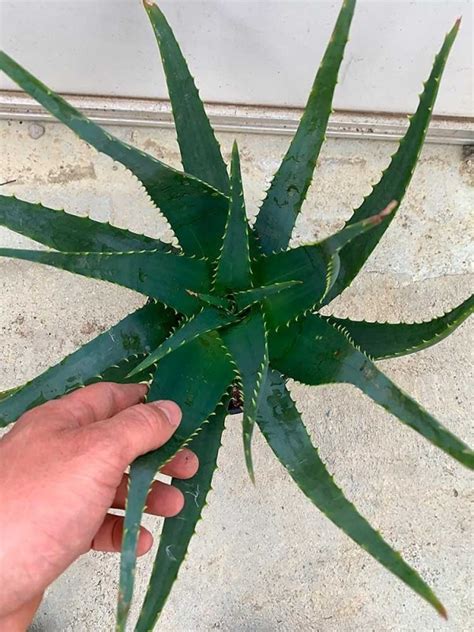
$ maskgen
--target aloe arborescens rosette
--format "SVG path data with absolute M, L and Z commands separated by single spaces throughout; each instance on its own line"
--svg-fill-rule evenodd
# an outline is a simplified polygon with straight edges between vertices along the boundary
M 184 171 L 178 171 L 116 138 L 82 115 L 3 52 L 0 56 L 0 68 L 51 113 L 99 151 L 122 163 L 138 178 L 175 233 L 180 248 L 138 234 L 10 197 L 0 196 L 0 223 L 51 248 L 47 251 L 0 249 L 0 255 L 41 263 L 131 288 L 149 297 L 145 305 L 32 381 L 0 396 L 0 421 L 6 426 L 31 407 L 84 385 L 101 380 L 151 382 L 149 399 L 175 399 L 184 412 L 177 434 L 163 447 L 138 459 L 131 467 L 121 566 L 117 629 L 124 629 L 132 597 L 138 531 L 150 484 L 158 470 L 186 443 L 199 455 L 200 471 L 189 481 L 174 481 L 188 500 L 179 517 L 165 520 L 154 568 L 136 629 L 141 632 L 152 629 L 174 582 L 210 489 L 224 427 L 230 388 L 237 383 L 243 396 L 243 444 L 248 471 L 253 479 L 251 443 L 255 423 L 298 486 L 322 512 L 356 542 L 444 615 L 444 607 L 423 580 L 358 512 L 335 483 L 312 443 L 286 385 L 287 377 L 312 385 L 344 382 L 355 385 L 389 412 L 461 463 L 472 468 L 474 459 L 467 446 L 394 384 L 377 366 L 376 360 L 411 353 L 434 344 L 452 332 L 472 312 L 472 298 L 435 320 L 412 324 L 367 323 L 325 316 L 317 313 L 351 283 L 392 221 L 409 183 L 421 149 L 447 57 L 457 33 L 459 23 L 447 34 L 405 135 L 380 180 L 340 231 L 320 242 L 289 249 L 289 241 L 308 189 L 325 135 L 334 92 L 354 10 L 355 0 L 344 1 L 297 131 L 263 201 L 254 227 L 247 221 L 237 145 L 233 147 L 229 174 L 196 88 L 171 29 L 156 4 L 144 3 L 159 45 L 168 84 Z

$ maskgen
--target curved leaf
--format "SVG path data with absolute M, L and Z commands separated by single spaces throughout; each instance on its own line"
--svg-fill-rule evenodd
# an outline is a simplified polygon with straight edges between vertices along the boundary
M 339 70 L 343 57 L 355 6 L 355 0 L 344 0 L 335 27 L 313 84 L 310 95 L 296 133 L 282 162 L 274 177 L 256 220 L 255 227 L 263 253 L 267 254 L 283 250 L 288 246 L 294 226 L 310 185 L 321 147 L 325 139 L 328 120 L 332 110 L 332 101 Z
M 436 344 L 448 336 L 471 315 L 474 309 L 474 295 L 471 295 L 468 299 L 442 316 L 424 322 L 414 323 L 387 323 L 356 321 L 331 317 L 325 318 L 332 324 L 347 331 L 352 340 L 368 355 L 374 359 L 390 358 L 409 354 L 429 347 Z
M 283 377 L 275 371 L 270 371 L 264 389 L 264 394 L 257 418 L 257 422 L 264 436 L 277 457 L 306 496 L 338 527 L 378 561 L 434 607 L 445 618 L 447 612 L 432 591 L 416 572 L 403 560 L 399 553 L 393 550 L 344 495 L 327 470 L 316 449 L 313 445 L 299 413 L 286 388 Z
M 226 397 L 209 420 L 192 440 L 189 446 L 199 458 L 199 469 L 195 476 L 187 480 L 173 479 L 172 484 L 183 492 L 185 500 L 185 506 L 178 516 L 165 519 L 160 538 L 159 548 L 155 559 L 149 585 L 136 627 L 134 632 L 147 632 L 153 629 L 162 610 L 187 553 L 188 547 L 202 513 L 217 465 L 217 458 L 226 419 L 228 397 Z
M 141 353 L 129 357 L 109 367 L 101 374 L 87 381 L 87 385 L 99 382 L 113 382 L 122 384 L 135 383 L 150 383 L 155 373 L 156 365 L 151 365 L 142 371 L 134 373 L 133 377 L 129 375 L 133 369 L 146 357 L 146 353 Z
M 129 377 L 139 373 L 156 363 L 168 354 L 174 351 L 183 345 L 206 333 L 223 327 L 231 323 L 235 320 L 235 316 L 223 312 L 217 309 L 210 307 L 206 307 L 183 323 L 164 341 L 154 350 L 139 364 L 134 368 Z
M 269 343 L 272 366 L 290 377 L 307 384 L 351 383 L 405 424 L 418 432 L 426 439 L 469 468 L 474 468 L 474 453 L 466 445 L 400 389 L 380 371 L 372 361 L 354 346 L 343 330 L 339 330 L 324 319 L 314 314 L 307 317 L 291 325 L 277 336 L 270 336 Z
M 60 251 L 81 252 L 118 252 L 144 250 L 157 250 L 168 252 L 174 250 L 172 246 L 154 239 L 115 227 L 107 223 L 98 222 L 87 217 L 80 217 L 69 214 L 62 210 L 56 210 L 46 207 L 41 204 L 34 204 L 9 196 L 0 195 L 0 225 L 21 234 L 49 247 Z
M 447 35 L 434 63 L 429 79 L 425 84 L 416 113 L 411 119 L 408 129 L 389 165 L 369 196 L 365 198 L 362 204 L 353 214 L 348 223 L 350 225 L 370 216 L 378 209 L 382 208 L 392 200 L 402 201 L 414 171 L 424 140 L 437 94 L 442 74 L 451 48 L 458 32 L 459 24 L 459 19 Z M 369 234 L 360 237 L 344 247 L 340 254 L 341 264 L 338 278 L 332 289 L 325 298 L 325 305 L 343 291 L 353 280 L 380 240 L 393 217 L 388 221 Z
M 251 306 L 255 303 L 260 302 L 265 299 L 301 283 L 301 281 L 287 281 L 270 285 L 253 288 L 235 293 L 233 296 L 237 310 L 242 311 Z
M 29 409 L 61 396 L 77 388 L 99 380 L 115 381 L 117 375 L 113 367 L 128 358 L 137 358 L 137 354 L 148 352 L 166 337 L 175 320 L 171 312 L 154 302 L 139 309 L 61 361 L 21 387 L 12 389 L 11 394 L 0 401 L 0 426 L 5 426 L 14 421 Z
M 210 294 L 201 293 L 197 293 L 190 291 L 191 295 L 194 295 L 201 302 L 203 306 L 208 307 L 208 306 L 215 307 L 222 309 L 228 312 L 232 312 L 232 304 L 229 298 Z
M 126 510 L 121 560 L 120 585 L 117 618 L 117 630 L 123 632 L 132 598 L 136 560 L 136 547 L 140 523 L 150 486 L 158 470 L 189 442 L 214 411 L 233 378 L 233 369 L 219 336 L 214 333 L 206 334 L 184 346 L 161 360 L 154 378 L 148 397 L 149 401 L 164 399 L 170 399 L 178 403 L 181 408 L 183 415 L 180 425 L 174 435 L 164 446 L 137 459 L 130 468 L 130 482 Z
M 159 47 L 168 87 L 182 160 L 184 170 L 226 194 L 229 192 L 229 180 L 225 164 L 217 141 L 185 59 L 170 27 L 165 17 L 157 5 L 145 1 L 144 5 L 153 28 Z
M 10 257 L 48 265 L 80 275 L 106 281 L 120 285 L 157 299 L 178 311 L 190 315 L 200 307 L 197 299 L 185 290 L 189 288 L 196 291 L 206 291 L 209 287 L 209 270 L 206 262 L 178 255 L 156 251 L 150 251 L 115 253 L 70 253 L 0 248 L 0 257 Z
M 274 328 L 284 325 L 320 304 L 336 279 L 339 268 L 339 251 L 349 242 L 367 231 L 371 231 L 382 222 L 386 223 L 388 217 L 396 206 L 396 202 L 392 201 L 384 210 L 360 222 L 346 227 L 319 243 L 302 246 L 262 258 L 256 264 L 256 275 L 260 284 L 265 286 L 292 281 L 299 281 L 298 285 L 264 300 L 265 313 L 269 327 Z
M 120 162 L 133 173 L 142 183 L 153 202 L 158 206 L 170 224 L 185 252 L 190 255 L 214 257 L 218 253 L 225 224 L 228 204 L 228 199 L 218 191 L 194 177 L 175 170 L 153 157 L 121 141 L 94 123 L 39 81 L 4 52 L 0 50 L 0 67 L 8 76 L 59 120 L 99 151 L 110 156 L 114 160 Z

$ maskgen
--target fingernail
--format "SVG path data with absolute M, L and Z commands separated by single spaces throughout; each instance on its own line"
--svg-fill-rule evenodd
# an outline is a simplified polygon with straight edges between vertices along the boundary
M 161 401 L 154 402 L 150 404 L 165 414 L 171 426 L 177 427 L 181 423 L 182 413 L 180 408 L 175 402 L 168 400 L 159 400 Z

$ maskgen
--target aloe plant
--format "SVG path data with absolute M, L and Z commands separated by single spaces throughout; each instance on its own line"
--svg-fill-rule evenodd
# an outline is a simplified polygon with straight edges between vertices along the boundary
M 157 159 L 121 141 L 85 117 L 6 54 L 0 53 L 0 68 L 53 115 L 99 151 L 122 163 L 141 181 L 150 198 L 172 227 L 180 248 L 129 231 L 6 196 L 0 196 L 0 224 L 51 248 L 43 251 L 1 248 L 0 256 L 28 260 L 131 288 L 149 298 L 144 306 L 30 382 L 0 395 L 0 424 L 8 425 L 30 408 L 86 384 L 102 380 L 150 382 L 149 399 L 171 398 L 180 404 L 184 418 L 174 438 L 163 447 L 136 460 L 131 467 L 121 563 L 117 629 L 124 631 L 133 591 L 138 531 L 150 485 L 158 470 L 185 445 L 190 445 L 200 459 L 200 471 L 189 481 L 174 480 L 188 500 L 179 517 L 165 519 L 153 571 L 136 628 L 140 632 L 152 629 L 164 606 L 202 512 L 216 466 L 231 389 L 238 388 L 243 404 L 243 449 L 248 470 L 253 480 L 252 435 L 256 424 L 277 457 L 309 500 L 346 534 L 445 616 L 445 609 L 429 587 L 345 497 L 331 477 L 310 438 L 286 384 L 288 377 L 306 384 L 351 383 L 400 420 L 468 468 L 474 467 L 473 452 L 381 372 L 375 361 L 416 352 L 438 342 L 455 330 L 473 310 L 472 297 L 442 316 L 422 323 L 370 323 L 321 315 L 318 311 L 350 285 L 393 219 L 408 186 L 422 146 L 446 61 L 459 27 L 459 21 L 445 37 L 406 133 L 380 180 L 339 232 L 319 242 L 289 249 L 292 231 L 308 190 L 325 135 L 334 92 L 356 1 L 345 0 L 313 85 L 299 127 L 271 183 L 253 227 L 247 221 L 237 144 L 233 146 L 229 173 L 184 58 L 167 21 L 156 5 L 147 1 L 145 7 L 158 42 L 168 85 L 184 171 L 175 170 Z

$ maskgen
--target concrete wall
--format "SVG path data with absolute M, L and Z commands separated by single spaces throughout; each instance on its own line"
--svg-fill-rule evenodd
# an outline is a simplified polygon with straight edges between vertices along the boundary
M 341 2 L 337 0 L 160 0 L 159 4 L 176 33 L 204 99 L 220 103 L 263 104 L 274 106 L 303 106 L 332 30 Z M 157 98 L 167 98 L 167 92 L 153 33 L 140 0 L 0 0 L 0 46 L 56 90 L 65 93 Z M 473 116 L 472 48 L 474 13 L 472 0 L 359 0 L 335 96 L 335 108 L 345 110 L 409 112 L 416 108 L 417 96 L 430 71 L 433 60 L 445 34 L 460 15 L 463 19 L 462 27 L 449 59 L 434 113 L 461 116 Z M 0 89 L 16 89 L 15 84 L 0 75 Z
M 313 389 L 300 386 L 293 389 L 310 430 L 336 480 L 367 517 L 435 589 L 451 615 L 447 623 L 327 521 L 292 484 L 259 435 L 255 439 L 256 488 L 249 482 L 243 463 L 239 418 L 229 417 L 213 493 L 179 580 L 163 615 L 161 628 L 168 632 L 314 630 L 325 632 L 379 631 L 464 632 L 471 626 L 472 546 L 468 477 L 461 467 L 347 385 Z M 417 320 L 437 315 L 466 298 L 472 285 L 468 260 L 473 179 L 472 164 L 463 159 L 460 146 L 426 146 L 407 199 L 390 230 L 357 281 L 333 307 L 334 314 L 382 320 Z M 132 292 L 35 265 L 2 259 L 0 263 L 0 390 L 23 382 L 57 361 L 138 306 L 143 299 Z M 60 126 L 48 123 L 42 129 L 28 124 L 0 122 L 0 182 L 15 180 L 0 192 L 80 213 L 165 237 L 164 226 L 137 183 L 122 167 L 93 151 Z M 467 323 L 440 345 L 413 356 L 380 363 L 386 373 L 467 442 L 474 439 L 469 419 L 474 399 L 468 388 L 473 326 Z M 374 141 L 330 140 L 323 152 L 319 171 L 296 232 L 297 239 L 320 237 L 339 227 L 386 164 L 395 146 Z M 33 628 L 37 632 L 101 632 L 113 629 L 119 557 L 91 553 L 78 561 L 48 592 Z M 253 211 L 288 142 L 288 137 L 239 136 L 248 208 Z M 175 165 L 180 161 L 172 131 L 122 128 L 114 130 L 116 134 Z M 142 559 L 137 576 L 137 596 L 143 593 L 152 558 Z M 1 245 L 28 246 L 28 241 L 1 229 Z M 226 156 L 233 138 L 221 134 Z M 147 520 L 158 531 L 159 520 Z

